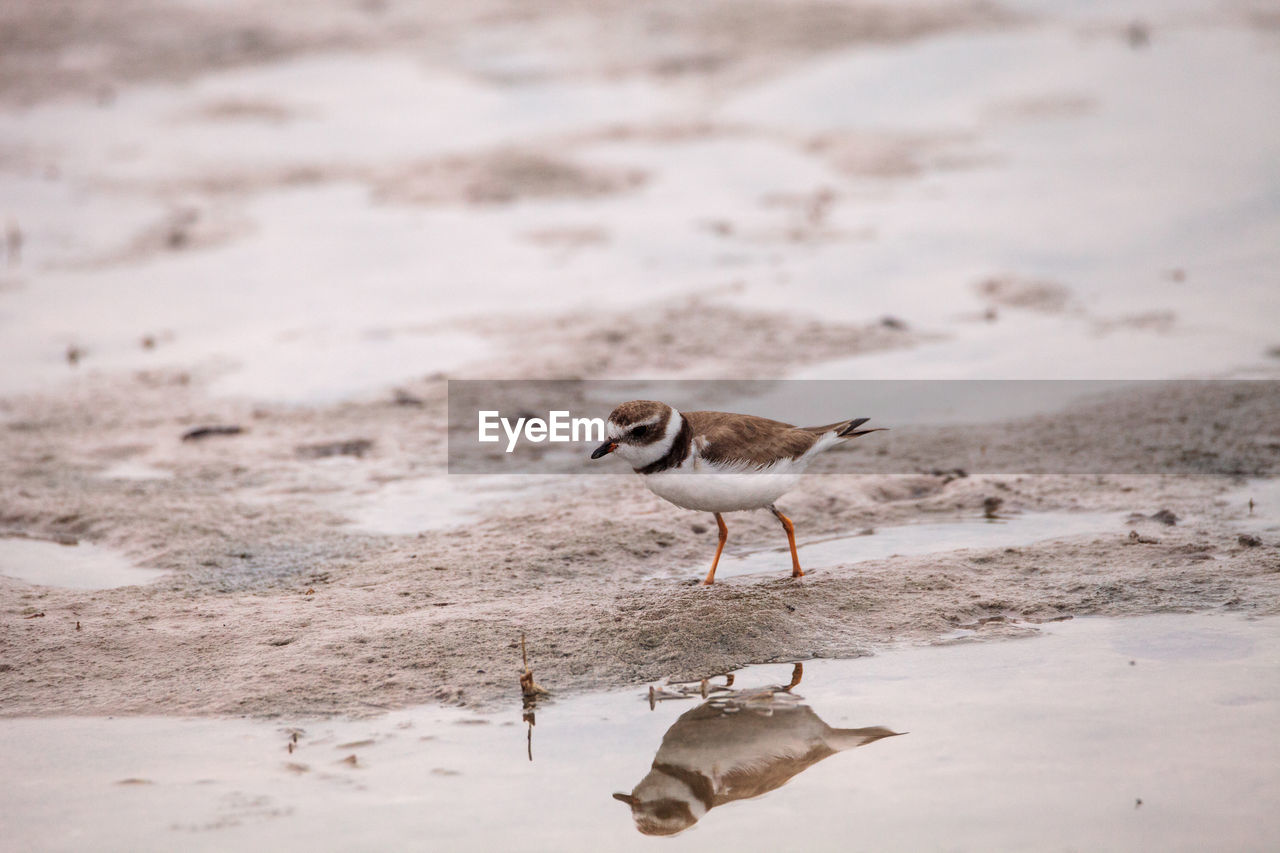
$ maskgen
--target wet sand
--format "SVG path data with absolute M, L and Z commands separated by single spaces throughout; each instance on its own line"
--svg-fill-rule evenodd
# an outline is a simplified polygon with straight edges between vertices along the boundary
M 1058 617 L 1223 610 L 1269 615 L 1280 606 L 1276 487 L 1280 405 L 1270 384 L 1241 382 L 1126 394 L 1060 416 L 878 433 L 851 453 L 886 453 L 904 475 L 817 475 L 783 502 L 806 544 L 827 540 L 811 578 L 754 572 L 698 588 L 716 541 L 710 519 L 663 504 L 630 475 L 522 482 L 446 476 L 446 378 L 1119 377 L 1275 378 L 1276 161 L 1274 19 L 1245 4 L 1132 4 L 1119 11 L 978 3 L 524 4 L 338 3 L 315 12 L 231 4 L 215 14 L 140 0 L 81 4 L 69 28 L 42 2 L 6 3 L 0 13 L 0 182 L 5 198 L 0 317 L 0 536 L 90 545 L 163 576 L 149 585 L 78 591 L 0 576 L 0 714 L 364 715 L 427 702 L 490 708 L 517 695 L 520 635 L 527 635 L 539 682 L 559 695 L 800 658 L 861 656 L 903 642 L 931 642 L 969 625 L 978 637 L 1021 636 Z M 1090 520 L 1023 543 L 865 556 L 859 530 L 934 536 L 932 525 L 978 521 L 994 497 L 1002 515 L 1069 514 Z M 1033 455 L 1054 467 L 1144 474 L 955 476 L 953 456 L 982 446 L 1014 473 Z M 733 516 L 729 553 L 759 566 L 781 542 L 771 517 Z
M 87 388 L 74 406 L 59 398 L 11 402 L 5 434 L 3 527 L 31 536 L 91 541 L 170 574 L 150 585 L 89 592 L 41 587 L 1 578 L 5 714 L 90 713 L 275 714 L 360 713 L 434 701 L 481 706 L 509 700 L 518 689 L 519 636 L 527 634 L 540 683 L 557 692 L 596 689 L 669 677 L 697 677 L 759 662 L 866 654 L 893 643 L 932 641 L 963 625 L 982 624 L 982 635 L 1026 634 L 1040 621 L 1072 616 L 1222 609 L 1262 614 L 1280 608 L 1280 534 L 1274 488 L 1263 478 L 1276 475 L 1277 455 L 1263 426 L 1280 418 L 1274 382 L 1187 385 L 1173 400 L 1162 386 L 1072 412 L 1107 437 L 1111 453 L 1131 453 L 1139 436 L 1159 474 L 1042 476 L 929 473 L 947 431 L 921 429 L 894 438 L 893 452 L 919 475 L 814 475 L 783 502 L 805 542 L 861 530 L 981 518 L 987 498 L 1001 498 L 1000 515 L 1041 512 L 1110 513 L 1105 528 L 1014 546 L 859 559 L 860 536 L 843 539 L 808 578 L 792 581 L 782 552 L 774 571 L 727 578 L 709 589 L 697 585 L 715 547 L 715 529 L 708 516 L 676 509 L 649 494 L 634 475 L 552 479 L 536 488 L 494 494 L 475 517 L 400 536 L 360 531 L 333 503 L 395 484 L 442 479 L 444 427 L 442 382 L 415 388 L 419 406 L 387 401 L 308 411 L 194 402 L 190 387 Z M 1012 455 L 1037 446 L 1043 460 L 1075 452 L 1055 416 L 973 428 Z M 766 513 L 732 515 L 729 554 L 779 547 L 782 536 Z M 123 457 L 172 473 L 162 480 L 104 479 L 100 473 Z M 319 458 L 298 448 L 357 437 L 373 442 L 362 454 Z M 244 424 L 243 433 L 183 442 L 180 436 L 198 423 Z M 1179 522 L 1125 518 L 1165 510 Z M 1258 536 L 1261 546 L 1242 545 L 1241 534 Z

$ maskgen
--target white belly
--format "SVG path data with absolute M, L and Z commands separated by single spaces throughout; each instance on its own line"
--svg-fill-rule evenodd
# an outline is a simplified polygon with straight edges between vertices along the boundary
M 678 506 L 692 510 L 715 512 L 727 512 L 767 507 L 799 483 L 800 473 L 718 473 L 707 470 L 683 471 L 678 468 L 644 476 L 643 481 L 652 492 Z

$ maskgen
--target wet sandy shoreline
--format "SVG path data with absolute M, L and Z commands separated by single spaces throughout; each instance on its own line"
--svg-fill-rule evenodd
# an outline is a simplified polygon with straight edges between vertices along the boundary
M 229 423 L 247 414 L 245 433 L 182 443 L 192 412 L 189 389 L 126 406 L 117 388 L 93 406 L 11 401 L 5 439 L 3 528 L 36 536 L 78 537 L 119 550 L 142 564 L 172 572 L 152 585 L 89 592 L 39 587 L 0 577 L 2 714 L 360 714 L 430 702 L 486 707 L 518 695 L 519 636 L 526 633 L 539 683 L 560 694 L 722 672 L 753 663 L 866 654 L 897 643 L 931 642 L 967 624 L 981 636 L 1025 636 L 1037 622 L 1065 617 L 1217 609 L 1264 614 L 1280 609 L 1280 543 L 1265 521 L 1276 509 L 1262 505 L 1252 519 L 1241 492 L 1244 477 L 1275 476 L 1276 453 L 1260 438 L 1280 414 L 1273 383 L 1214 383 L 1170 401 L 1136 395 L 1079 413 L 1086 422 L 1105 423 L 1117 452 L 1175 423 L 1170 406 L 1196 427 L 1177 434 L 1168 452 L 1194 460 L 1198 474 L 1102 476 L 968 476 L 927 472 L 940 444 L 937 435 L 895 436 L 894 453 L 920 463 L 919 475 L 813 476 L 784 501 L 804 542 L 861 529 L 979 517 L 993 495 L 1005 516 L 1048 510 L 1152 514 L 1166 508 L 1181 519 L 1173 527 L 1148 518 L 1050 542 L 858 561 L 858 537 L 848 539 L 847 556 L 795 583 L 780 571 L 726 579 L 707 589 L 695 585 L 715 545 L 707 518 L 662 504 L 632 476 L 565 479 L 466 523 L 403 536 L 354 531 L 322 496 L 358 483 L 448 476 L 422 462 L 440 456 L 439 396 L 420 405 L 349 404 L 329 410 L 245 411 L 214 403 L 203 413 Z M 777 546 L 778 533 L 764 514 L 732 515 L 729 554 Z M 1055 418 L 989 426 L 1012 446 L 1035 441 L 1046 455 L 1071 449 L 1054 438 Z M 329 466 L 295 450 L 317 440 L 371 436 L 369 452 Z M 158 480 L 107 481 L 96 475 L 121 456 L 173 473 Z M 1264 544 L 1251 548 L 1238 538 L 1252 530 Z

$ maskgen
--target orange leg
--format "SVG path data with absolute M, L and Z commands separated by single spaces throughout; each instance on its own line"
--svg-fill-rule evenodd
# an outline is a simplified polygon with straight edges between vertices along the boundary
M 792 690 L 795 687 L 801 682 L 803 674 L 803 662 L 795 662 L 793 666 L 793 673 L 789 684 L 784 688 L 784 692 Z
M 702 585 L 713 585 L 715 573 L 722 552 L 727 539 L 727 527 L 720 513 L 714 513 L 715 518 L 719 529 L 719 541 L 712 565 Z
M 798 558 L 794 532 L 794 526 L 790 519 L 780 512 L 776 507 L 771 505 L 769 509 L 780 521 L 787 535 L 793 566 L 792 577 L 801 577 L 805 574 L 800 565 Z

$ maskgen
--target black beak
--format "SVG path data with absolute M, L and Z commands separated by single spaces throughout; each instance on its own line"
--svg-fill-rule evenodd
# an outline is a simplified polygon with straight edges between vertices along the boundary
M 617 442 L 611 441 L 606 441 L 592 452 L 590 458 L 594 460 L 613 452 L 618 447 Z

